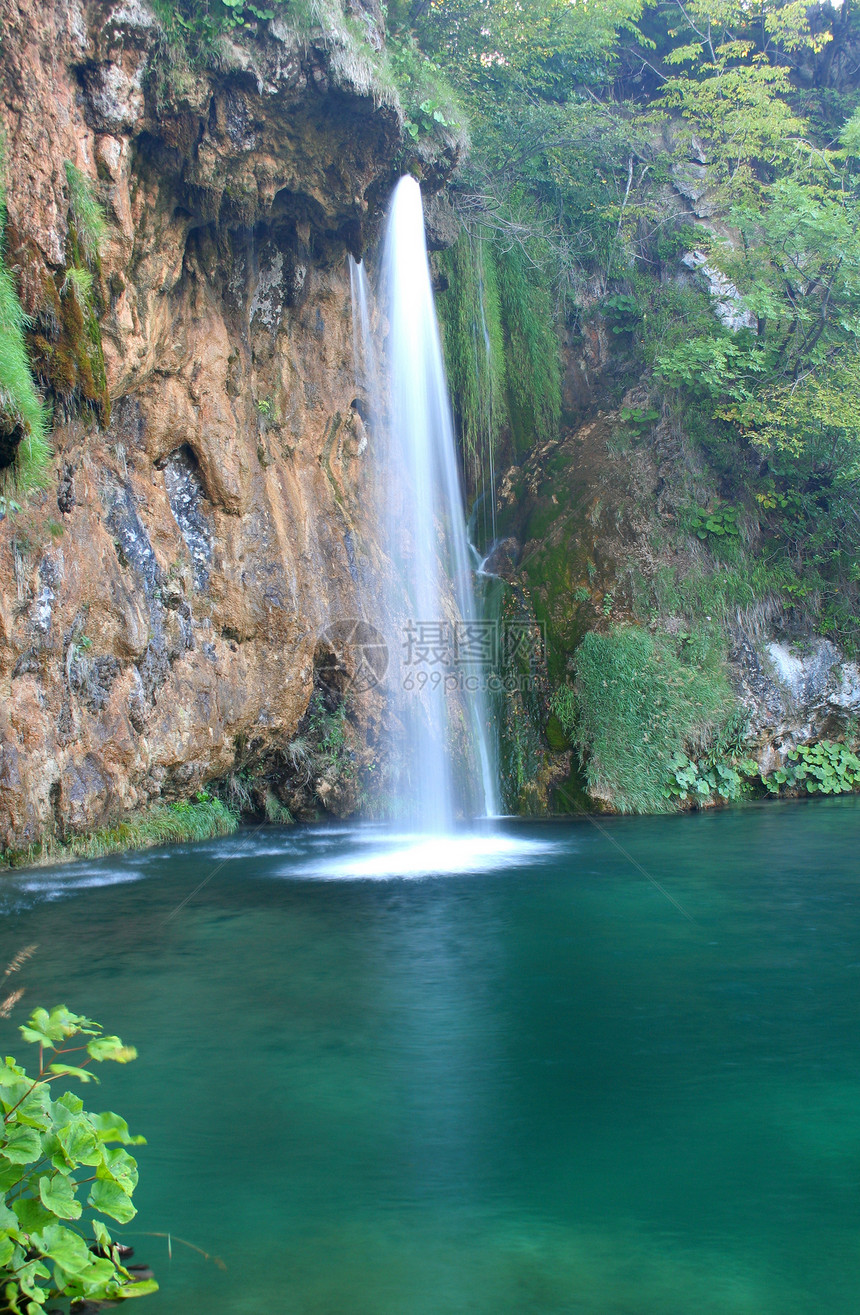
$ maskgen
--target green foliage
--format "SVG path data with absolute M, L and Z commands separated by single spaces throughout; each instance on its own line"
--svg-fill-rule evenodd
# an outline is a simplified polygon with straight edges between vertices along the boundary
M 860 759 L 845 744 L 825 740 L 812 745 L 802 745 L 790 751 L 783 767 L 759 778 L 771 794 L 794 792 L 804 789 L 807 793 L 836 794 L 847 793 L 860 788 Z
M 607 324 L 614 334 L 620 334 L 633 332 L 641 320 L 641 312 L 636 298 L 623 292 L 605 297 L 601 305 Z
M 733 537 L 739 535 L 738 520 L 738 512 L 736 508 L 724 505 L 719 507 L 712 511 L 701 508 L 696 509 L 690 521 L 690 530 L 701 540 L 707 540 L 711 535 L 720 538 L 727 536 Z
M 39 1047 L 38 1071 L 33 1077 L 10 1056 L 0 1065 L 0 1104 L 4 1114 L 0 1156 L 0 1289 L 0 1308 L 14 1315 L 41 1315 L 50 1300 L 117 1300 L 158 1290 L 156 1281 L 136 1282 L 122 1264 L 114 1240 L 101 1215 L 124 1225 L 137 1213 L 131 1199 L 138 1180 L 137 1163 L 125 1146 L 143 1144 L 144 1138 L 130 1135 L 126 1121 L 112 1112 L 88 1113 L 79 1097 L 68 1091 L 54 1099 L 52 1084 L 67 1076 L 85 1083 L 99 1080 L 89 1066 L 107 1061 L 127 1063 L 137 1055 L 116 1036 L 104 1036 L 102 1026 L 59 1005 L 49 1011 L 38 1008 L 20 1030 L 24 1040 Z
M 346 739 L 346 703 L 340 700 L 333 708 L 318 691 L 311 699 L 306 716 L 308 732 L 314 743 L 318 765 L 324 770 L 334 771 L 339 775 L 349 776 L 353 772 Z
M 666 797 L 685 803 L 692 802 L 698 804 L 715 799 L 726 802 L 735 802 L 749 790 L 746 776 L 740 767 L 724 761 L 712 761 L 707 758 L 696 760 L 690 758 L 684 753 L 676 753 L 670 760 Z
M 154 0 L 154 9 L 165 31 L 173 43 L 185 53 L 197 55 L 212 47 L 220 34 L 239 28 L 253 28 L 257 22 L 289 10 L 289 6 L 282 0 L 273 0 L 273 7 L 259 6 L 246 0 L 177 0 Z
M 70 200 L 70 214 L 74 228 L 74 240 L 80 258 L 93 267 L 98 267 L 108 233 L 108 227 L 103 208 L 96 198 L 92 182 L 69 161 L 65 161 L 65 168 Z
M 80 400 L 97 410 L 104 428 L 110 421 L 110 404 L 99 320 L 101 305 L 100 277 L 102 252 L 107 238 L 108 228 L 104 210 L 97 200 L 92 182 L 67 160 L 65 165 L 69 194 L 69 221 L 68 265 L 62 289 L 62 322 L 71 355 L 69 362 L 73 377 L 68 382 L 79 391 Z M 46 343 L 48 359 L 57 356 Z
M 12 274 L 5 261 L 6 206 L 5 201 L 5 139 L 0 136 L 0 447 L 4 446 L 4 431 L 15 444 L 13 465 L 0 471 L 0 478 L 5 484 L 9 479 L 23 490 L 44 483 L 52 453 L 48 441 L 49 419 L 34 382 L 25 337 L 28 321 L 20 304 Z
M 660 417 L 660 412 L 656 408 L 650 407 L 645 408 L 631 407 L 623 407 L 619 413 L 619 419 L 623 424 L 631 426 L 638 432 L 647 431 Z
M 194 801 L 157 805 L 145 812 L 131 815 L 114 825 L 81 835 L 70 835 L 61 840 L 47 840 L 23 850 L 0 852 L 0 865 L 17 866 L 31 863 L 39 859 L 62 860 L 83 857 L 94 858 L 109 854 L 160 845 L 189 843 L 231 834 L 238 828 L 239 817 L 220 800 L 204 794 Z
M 522 450 L 556 435 L 561 411 L 561 384 L 560 347 L 550 286 L 519 243 L 506 250 L 498 250 L 496 258 L 500 311 L 505 337 L 505 374 L 509 415 L 516 449 Z
M 590 793 L 598 797 L 609 797 L 622 812 L 660 812 L 672 806 L 667 789 L 674 763 L 696 745 L 702 750 L 716 743 L 734 717 L 736 706 L 718 647 L 704 634 L 679 649 L 671 637 L 631 625 L 614 627 L 608 634 L 587 633 L 575 654 L 575 695 L 569 690 L 556 691 L 551 707 L 571 741 L 579 748 Z
M 780 578 L 787 601 L 802 597 L 816 624 L 849 646 L 858 644 L 860 523 L 852 511 L 860 495 L 860 123 L 856 86 L 837 92 L 830 74 L 847 56 L 856 29 L 839 7 L 806 7 L 789 0 L 694 0 L 671 6 L 625 4 L 571 5 L 558 1 L 433 0 L 414 9 L 397 0 L 388 17 L 400 35 L 410 24 L 419 45 L 449 76 L 466 104 L 472 126 L 473 158 L 457 179 L 454 195 L 473 233 L 490 234 L 497 256 L 500 308 L 507 317 L 502 251 L 511 253 L 545 295 L 538 319 L 589 335 L 602 321 L 613 336 L 614 374 L 661 388 L 661 411 L 700 443 L 722 497 L 740 512 L 753 512 L 759 481 L 786 499 L 760 518 L 761 540 L 749 548 L 757 576 Z M 718 319 L 719 302 L 698 278 L 679 280 L 681 255 L 696 249 L 723 278 L 726 299 L 746 313 L 746 327 L 733 330 Z M 671 187 L 680 180 L 708 191 L 707 202 L 723 214 L 731 242 L 670 206 Z M 513 342 L 505 363 L 505 388 L 515 397 L 534 377 L 534 362 L 550 360 L 556 349 L 546 338 L 537 352 Z M 738 539 L 728 519 L 709 512 L 693 530 L 723 557 Z M 553 417 L 518 414 L 515 402 L 509 414 L 520 452 Z M 464 431 L 474 432 L 481 382 L 473 369 Z M 800 62 L 820 88 L 809 93 L 792 84 Z M 648 424 L 629 407 L 623 423 L 644 433 Z M 458 386 L 468 373 L 462 363 L 451 370 Z M 519 382 L 511 377 L 511 364 L 525 366 Z M 455 348 L 465 362 L 466 337 Z M 550 396 L 535 379 L 533 394 Z M 511 307 L 511 321 L 529 323 Z
M 389 23 L 399 31 L 412 21 L 421 46 L 440 61 L 455 69 L 473 97 L 503 101 L 526 90 L 548 98 L 561 96 L 576 78 L 597 78 L 616 60 L 615 39 L 620 30 L 631 31 L 641 11 L 641 0 L 605 0 L 599 5 L 585 7 L 569 5 L 562 0 L 497 0 L 490 6 L 478 0 L 455 4 L 440 0 L 416 8 L 405 0 L 390 0 Z
M 275 17 L 275 10 L 270 8 L 264 8 L 251 3 L 251 0 L 219 0 L 226 12 L 221 20 L 225 27 L 242 27 L 259 20 L 266 20 Z
M 402 35 L 388 41 L 388 66 L 404 112 L 404 130 L 414 143 L 423 137 L 442 137 L 463 131 L 464 112 L 457 102 L 456 94 L 439 65 L 424 55 L 412 39 Z
M 62 291 L 66 294 L 75 296 L 82 308 L 87 308 L 92 302 L 94 290 L 94 281 L 92 272 L 84 267 L 71 266 L 67 271 Z
M 532 265 L 519 245 L 506 250 L 491 230 L 480 228 L 462 232 L 456 244 L 437 260 L 449 286 L 437 299 L 444 333 L 446 359 L 463 447 L 474 467 L 473 484 L 476 490 L 486 485 L 488 472 L 502 431 L 510 432 L 516 450 L 525 451 L 532 443 L 553 437 L 557 430 L 561 400 L 560 352 L 548 287 L 539 267 Z
M 264 806 L 267 819 L 270 823 L 280 825 L 289 825 L 293 823 L 294 819 L 288 808 L 284 805 L 271 790 L 267 790 L 264 799 Z
M 437 301 L 443 331 L 446 363 L 463 449 L 476 468 L 475 488 L 481 485 L 480 469 L 482 458 L 494 451 L 502 428 L 508 421 L 505 366 L 506 360 L 505 340 L 501 314 L 495 253 L 492 242 L 464 230 L 455 244 L 438 255 L 438 266 L 447 283 L 447 288 L 438 296 Z

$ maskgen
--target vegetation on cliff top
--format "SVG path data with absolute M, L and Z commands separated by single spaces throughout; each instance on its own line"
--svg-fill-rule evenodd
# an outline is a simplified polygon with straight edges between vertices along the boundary
M 155 0 L 155 8 L 167 40 L 159 72 L 169 80 L 175 73 L 175 65 L 218 63 L 223 36 L 254 38 L 271 20 L 292 33 L 299 42 L 325 48 L 334 78 L 381 103 L 398 107 L 402 113 L 406 146 L 441 145 L 461 149 L 465 139 L 464 116 L 451 85 L 438 64 L 421 51 L 410 32 L 404 30 L 383 43 L 372 10 L 362 10 L 336 0 L 269 0 L 269 4 L 256 4 L 246 0 Z

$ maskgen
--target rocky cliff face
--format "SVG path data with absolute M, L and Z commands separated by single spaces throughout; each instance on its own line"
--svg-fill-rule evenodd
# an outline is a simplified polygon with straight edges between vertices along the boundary
M 171 68 L 158 22 L 141 0 L 3 0 L 2 116 L 7 132 L 8 255 L 33 324 L 33 356 L 55 408 L 55 463 L 46 487 L 0 524 L 0 848 L 28 846 L 47 834 L 91 828 L 159 797 L 188 797 L 208 781 L 285 750 L 308 707 L 320 669 L 331 665 L 330 622 L 373 614 L 373 581 L 380 567 L 367 473 L 368 447 L 354 376 L 347 252 L 359 252 L 393 180 L 403 121 L 394 103 L 375 85 L 370 64 L 334 41 L 302 42 L 275 22 L 249 42 L 224 44 L 212 69 Z M 96 283 L 102 346 L 77 342 L 67 270 L 72 242 L 66 161 L 91 181 L 110 222 Z M 381 711 L 368 692 L 349 715 L 366 745 Z M 380 39 L 372 11 L 360 10 L 371 43 Z

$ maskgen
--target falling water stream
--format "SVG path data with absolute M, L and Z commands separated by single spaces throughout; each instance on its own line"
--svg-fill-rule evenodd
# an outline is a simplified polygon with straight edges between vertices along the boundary
M 370 414 L 379 419 L 377 454 L 381 520 L 393 568 L 387 602 L 388 645 L 392 656 L 388 689 L 398 728 L 393 746 L 395 814 L 412 828 L 433 836 L 450 834 L 458 822 L 497 816 L 500 807 L 484 680 L 476 644 L 480 643 L 471 551 L 467 538 L 457 451 L 428 261 L 420 187 L 412 177 L 403 177 L 394 190 L 383 251 L 381 296 L 388 332 L 380 370 L 376 365 L 364 266 L 351 265 L 357 372 L 369 399 Z

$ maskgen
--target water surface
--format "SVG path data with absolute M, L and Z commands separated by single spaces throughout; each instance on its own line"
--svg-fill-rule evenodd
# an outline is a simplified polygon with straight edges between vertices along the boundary
M 152 1315 L 556 1315 L 810 1315 L 855 1315 L 860 1287 L 860 911 L 857 858 L 860 800 L 758 806 L 702 816 L 507 826 L 495 837 L 461 840 L 437 853 L 370 830 L 266 830 L 208 844 L 13 875 L 0 881 L 3 953 L 37 940 L 40 949 L 22 976 L 30 1007 L 64 1001 L 139 1046 L 140 1059 L 125 1070 L 107 1066 L 89 1103 L 120 1110 L 150 1141 L 140 1154 L 139 1215 L 126 1231 L 163 1286 L 145 1306 Z M 220 1259 L 226 1270 L 183 1245 L 146 1234 L 170 1232 Z M 12 1020 L 1 1025 L 0 1045 L 21 1055 Z

